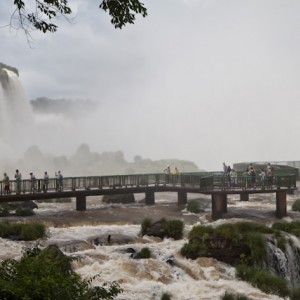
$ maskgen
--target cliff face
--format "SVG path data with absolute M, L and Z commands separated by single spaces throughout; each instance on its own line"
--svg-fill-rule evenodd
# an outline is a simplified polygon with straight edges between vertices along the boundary
M 2 85 L 3 89 L 5 89 L 8 83 L 8 79 L 9 80 L 7 72 L 3 69 L 5 69 L 9 70 L 13 72 L 19 76 L 19 73 L 17 69 L 13 67 L 6 65 L 2 63 L 0 63 L 0 82 Z

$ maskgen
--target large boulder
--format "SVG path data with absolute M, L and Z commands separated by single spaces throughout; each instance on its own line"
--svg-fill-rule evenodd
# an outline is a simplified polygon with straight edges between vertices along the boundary
M 134 203 L 135 201 L 135 199 L 134 194 L 116 194 L 112 195 L 104 195 L 102 201 L 105 203 L 118 203 L 125 204 Z

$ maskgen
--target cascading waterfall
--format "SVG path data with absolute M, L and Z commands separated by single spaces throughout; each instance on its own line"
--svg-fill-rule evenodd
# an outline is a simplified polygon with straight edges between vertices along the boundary
M 33 124 L 33 115 L 30 104 L 26 97 L 25 91 L 21 84 L 17 73 L 7 68 L 0 68 L 0 140 L 1 145 L 5 145 L 7 149 L 16 150 L 20 144 L 24 145 L 24 141 L 31 140 Z
M 267 251 L 268 255 L 266 264 L 267 264 L 266 268 L 272 273 L 283 278 L 287 280 L 291 288 L 299 287 L 300 283 L 300 243 L 299 239 L 294 236 L 285 233 L 285 238 L 286 242 L 284 251 L 277 246 L 276 240 L 270 239 L 267 240 Z

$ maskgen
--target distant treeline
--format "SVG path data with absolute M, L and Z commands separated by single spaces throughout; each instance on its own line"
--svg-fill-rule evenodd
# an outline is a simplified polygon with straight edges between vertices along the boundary
M 63 99 L 65 98 L 59 99 L 52 99 L 45 97 L 40 97 L 35 100 L 31 100 L 31 105 L 33 109 L 33 111 L 37 113 L 48 114 L 73 114 L 80 111 L 84 110 L 85 111 L 94 109 L 97 105 L 96 102 L 89 100 L 79 100 Z
M 24 152 L 24 157 L 18 161 L 17 166 L 15 162 L 11 163 L 7 160 L 0 162 L 0 168 L 3 172 L 7 172 L 11 178 L 16 168 L 20 169 L 24 179 L 29 177 L 29 172 L 33 172 L 37 178 L 43 178 L 44 171 L 48 171 L 49 176 L 53 178 L 56 171 L 61 170 L 64 176 L 89 176 L 133 174 L 158 173 L 162 173 L 169 164 L 172 172 L 176 165 L 180 172 L 196 172 L 200 171 L 195 163 L 185 160 L 173 159 L 153 160 L 136 155 L 131 163 L 126 160 L 122 151 L 96 153 L 98 152 L 92 152 L 87 144 L 81 144 L 73 155 L 69 156 L 57 156 L 43 153 L 36 145 L 31 147 Z

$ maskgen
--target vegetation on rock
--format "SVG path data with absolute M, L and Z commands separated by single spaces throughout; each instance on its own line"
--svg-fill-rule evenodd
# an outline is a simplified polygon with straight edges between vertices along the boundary
M 172 238 L 176 240 L 181 239 L 183 235 L 183 231 L 184 225 L 183 221 L 179 220 L 168 220 L 164 219 L 164 218 L 156 222 L 152 222 L 152 220 L 148 218 L 147 218 L 145 219 L 144 219 L 141 225 L 141 236 L 145 235 L 154 236 L 162 238 L 162 239 L 166 237 L 168 238 Z
M 91 287 L 91 283 L 95 277 L 83 281 L 78 274 L 71 268 L 71 262 L 77 258 L 71 258 L 64 255 L 56 245 L 51 245 L 43 250 L 39 248 L 26 249 L 23 253 L 22 257 L 19 261 L 11 259 L 4 260 L 0 264 L 0 291 L 1 299 L 19 300 L 23 299 L 40 300 L 53 299 L 76 300 L 85 300 L 112 299 L 123 291 L 117 282 L 106 283 L 102 286 Z
M 47 229 L 45 225 L 44 224 L 36 223 L 11 223 L 7 221 L 3 221 L 1 222 L 0 223 L 0 237 L 5 238 L 17 240 L 22 240 L 29 241 L 46 238 L 47 236 Z

